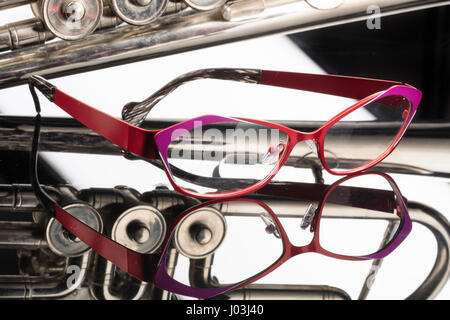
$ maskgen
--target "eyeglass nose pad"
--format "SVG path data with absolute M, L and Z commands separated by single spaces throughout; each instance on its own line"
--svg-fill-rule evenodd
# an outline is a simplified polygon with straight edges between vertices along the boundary
M 285 148 L 285 144 L 284 143 L 280 143 L 277 145 L 270 146 L 266 153 L 262 156 L 261 164 L 270 165 L 271 165 L 275 164 L 278 160 L 281 153 Z
M 306 210 L 300 225 L 301 229 L 305 230 L 307 227 L 311 225 L 311 227 L 310 231 L 313 232 L 314 230 L 313 226 L 311 223 L 313 220 L 314 219 L 317 208 L 317 206 L 313 204 L 310 204 Z
M 266 226 L 265 230 L 267 234 L 273 234 L 276 238 L 280 238 L 281 237 L 278 228 L 271 218 L 268 215 L 262 214 L 260 216 L 265 224 L 266 224 Z
M 317 146 L 314 140 L 305 140 L 306 145 L 310 148 L 314 155 L 318 156 L 318 151 Z

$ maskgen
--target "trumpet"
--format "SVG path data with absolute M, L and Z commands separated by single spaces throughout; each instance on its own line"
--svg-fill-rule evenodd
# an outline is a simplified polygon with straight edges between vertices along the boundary
M 7 51 L 0 55 L 0 89 L 25 83 L 31 74 L 40 74 L 50 78 L 168 55 L 178 52 L 196 49 L 265 35 L 298 32 L 369 19 L 374 13 L 367 9 L 374 5 L 372 0 L 233 0 L 189 0 L 179 1 L 157 0 L 69 0 L 65 1 L 53 0 L 0 0 L 0 10 L 23 5 L 30 5 L 34 15 L 31 19 L 0 26 L 0 51 Z M 440 6 L 449 5 L 450 1 L 426 0 L 381 0 L 377 2 L 379 9 L 377 15 L 383 16 Z M 57 41 L 47 42 L 57 37 Z

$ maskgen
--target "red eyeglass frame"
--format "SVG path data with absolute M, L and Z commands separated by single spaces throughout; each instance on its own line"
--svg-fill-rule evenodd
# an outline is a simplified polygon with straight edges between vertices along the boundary
M 301 141 L 310 140 L 314 141 L 318 151 L 318 155 L 325 169 L 330 173 L 336 175 L 346 175 L 361 172 L 375 165 L 387 157 L 395 148 L 400 141 L 411 122 L 420 102 L 422 94 L 419 90 L 409 85 L 391 81 L 331 75 L 322 75 L 286 72 L 248 69 L 206 69 L 192 72 L 178 78 L 168 84 L 152 96 L 151 103 L 145 100 L 138 114 L 141 120 L 156 103 L 183 83 L 194 80 L 210 78 L 260 84 L 341 96 L 361 100 L 346 109 L 328 121 L 320 128 L 310 133 L 300 132 L 278 124 L 260 120 L 241 118 L 222 118 L 233 122 L 245 121 L 266 126 L 284 132 L 288 137 L 287 148 L 283 148 L 277 164 L 267 176 L 253 185 L 239 190 L 209 194 L 199 193 L 179 186 L 175 181 L 169 165 L 158 147 L 158 139 L 179 127 L 185 127 L 194 121 L 211 119 L 217 116 L 204 116 L 182 122 L 161 130 L 147 130 L 118 119 L 75 99 L 60 90 L 39 76 L 32 76 L 29 83 L 35 104 L 39 105 L 38 99 L 33 87 L 38 88 L 45 96 L 74 118 L 121 148 L 142 158 L 153 160 L 160 159 L 168 178 L 175 190 L 186 195 L 204 199 L 230 198 L 242 196 L 260 189 L 268 183 L 285 163 L 296 144 Z M 376 158 L 357 168 L 341 172 L 331 170 L 326 163 L 323 146 L 327 130 L 342 118 L 371 101 L 388 95 L 400 95 L 409 99 L 412 104 L 412 108 L 397 135 L 388 148 Z M 135 104 L 131 109 L 136 108 L 140 104 Z
M 255 199 L 224 199 L 207 202 L 194 206 L 180 214 L 171 225 L 163 243 L 163 253 L 140 253 L 126 247 L 95 230 L 66 211 L 51 198 L 40 185 L 38 177 L 38 150 L 40 131 L 40 116 L 38 112 L 33 140 L 30 167 L 32 185 L 37 197 L 45 209 L 71 233 L 77 237 L 100 255 L 111 262 L 124 271 L 142 281 L 155 283 L 158 287 L 175 293 L 202 298 L 209 298 L 225 292 L 243 287 L 263 277 L 294 256 L 308 252 L 314 252 L 338 259 L 359 261 L 363 260 L 384 258 L 397 248 L 401 244 L 411 231 L 412 223 L 407 210 L 407 200 L 403 197 L 394 180 L 386 174 L 377 172 L 364 172 L 342 178 L 331 185 L 295 183 L 277 183 L 269 184 L 258 192 L 262 195 L 277 196 L 297 200 L 307 200 L 320 202 L 310 226 L 314 232 L 313 240 L 306 246 L 294 246 L 290 241 L 281 223 L 276 215 L 266 203 Z M 243 281 L 230 286 L 211 289 L 200 289 L 187 286 L 170 277 L 167 273 L 165 263 L 170 240 L 176 227 L 183 217 L 204 207 L 222 203 L 229 201 L 246 201 L 253 202 L 261 206 L 270 215 L 277 227 L 283 244 L 283 253 L 272 265 L 259 273 Z M 331 197 L 330 202 L 396 214 L 401 218 L 401 222 L 396 232 L 383 248 L 372 254 L 364 256 L 348 256 L 336 254 L 326 250 L 320 245 L 319 234 L 320 222 L 324 206 Z M 393 191 L 346 186 L 340 186 L 346 181 L 362 175 L 375 175 L 387 179 Z M 339 186 L 345 193 L 365 195 L 364 197 L 350 197 L 351 201 L 347 203 L 347 197 L 342 197 L 339 192 L 337 196 L 330 197 Z
M 307 193 L 306 200 L 311 194 L 313 199 L 319 201 L 319 206 L 315 211 L 315 215 L 311 224 L 311 232 L 314 232 L 313 238 L 308 245 L 298 246 L 292 244 L 281 222 L 269 205 L 259 200 L 246 198 L 242 199 L 237 198 L 224 200 L 223 199 L 206 202 L 189 209 L 177 218 L 171 227 L 164 243 L 164 249 L 154 279 L 155 285 L 161 288 L 170 288 L 171 292 L 194 297 L 207 299 L 224 293 L 244 287 L 264 277 L 275 270 L 287 261 L 296 256 L 301 254 L 314 252 L 332 258 L 350 261 L 364 261 L 372 259 L 380 259 L 384 258 L 394 251 L 406 238 L 412 230 L 412 224 L 407 207 L 407 199 L 403 197 L 396 183 L 389 175 L 378 172 L 363 172 L 342 178 L 331 185 L 315 185 L 309 191 L 301 184 L 292 183 L 287 186 L 288 194 L 283 193 L 282 197 L 297 199 L 303 198 L 302 191 Z M 280 257 L 271 265 L 252 277 L 231 285 L 217 288 L 193 288 L 178 281 L 169 276 L 166 270 L 166 260 L 175 228 L 183 218 L 193 212 L 205 207 L 226 202 L 234 202 L 238 201 L 255 203 L 264 209 L 276 225 L 283 245 L 283 251 Z M 373 190 L 376 210 L 396 214 L 401 220 L 400 224 L 389 242 L 381 249 L 371 254 L 363 256 L 351 256 L 333 253 L 323 248 L 320 242 L 320 223 L 325 203 L 336 188 L 342 188 L 341 184 L 349 180 L 364 175 L 379 176 L 387 180 L 393 191 Z M 280 185 L 270 184 L 258 192 L 266 195 L 281 194 Z M 395 204 L 386 195 L 395 194 Z M 330 202 L 339 203 L 341 199 L 337 198 Z M 363 192 L 364 188 L 357 192 Z M 362 206 L 362 202 L 356 205 Z M 372 206 L 367 204 L 368 208 Z M 369 193 L 371 189 L 367 189 Z

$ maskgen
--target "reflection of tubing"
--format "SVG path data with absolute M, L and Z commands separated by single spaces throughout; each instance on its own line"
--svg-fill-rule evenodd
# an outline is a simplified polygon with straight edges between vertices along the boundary
M 114 190 L 123 193 L 123 200 L 128 197 L 128 205 L 132 205 L 116 218 L 111 228 L 111 239 L 138 252 L 145 253 L 151 253 L 158 249 L 163 241 L 166 230 L 166 224 L 161 212 L 152 206 L 139 202 L 138 195 L 132 192 L 133 190 L 123 188 Z M 147 290 L 148 284 L 126 275 L 127 281 L 122 281 L 124 287 L 119 290 L 114 290 L 115 285 L 122 272 L 117 269 L 115 265 L 96 254 L 96 262 L 94 267 L 93 278 L 89 284 L 89 289 L 92 296 L 98 300 L 137 300 L 142 299 Z M 105 193 L 103 193 L 103 198 L 109 199 Z M 100 200 L 94 196 L 90 198 Z
M 172 248 L 169 252 L 166 262 L 166 270 L 168 275 L 172 277 L 174 276 L 175 270 L 177 264 L 178 258 L 178 253 L 176 249 Z M 150 297 L 151 300 L 171 300 L 175 299 L 175 295 L 165 290 L 160 289 L 153 285 L 152 285 Z
M 428 276 L 418 288 L 407 299 L 429 299 L 435 297 L 441 290 L 447 281 L 450 273 L 450 224 L 442 214 L 425 205 L 412 201 L 408 202 L 410 216 L 413 221 L 423 225 L 432 232 L 437 241 L 437 253 L 434 265 Z M 0 276 L 0 298 L 61 298 L 72 293 L 76 289 L 68 290 L 65 281 L 66 277 L 60 275 L 50 278 L 36 276 Z M 233 299 L 238 297 L 248 299 L 257 297 L 262 299 L 270 296 L 270 292 L 277 296 L 285 296 L 312 298 L 309 294 L 321 299 L 328 298 L 345 299 L 346 295 L 337 289 L 320 286 L 258 286 L 252 285 L 223 298 Z M 29 186 L 3 185 L 0 189 L 0 209 L 18 214 L 35 212 L 38 208 L 38 204 Z M 218 285 L 210 277 L 210 268 L 212 261 L 212 255 L 205 259 L 191 260 L 189 278 L 192 285 L 197 287 Z M 274 200 L 261 197 L 253 197 L 264 201 L 281 217 L 300 217 L 310 202 L 290 201 L 278 199 Z M 173 205 L 186 206 L 188 199 L 166 190 L 159 190 L 145 194 L 145 199 L 160 210 L 160 206 L 168 208 Z M 225 203 L 218 208 L 224 215 L 259 216 L 260 212 L 252 212 L 253 207 L 237 202 L 233 204 Z M 68 265 L 74 264 L 82 267 L 78 283 L 82 283 L 82 279 L 86 278 L 86 269 L 92 250 L 81 257 L 68 259 Z M 136 296 L 149 297 L 155 299 L 168 299 L 171 295 L 152 286 L 151 290 L 135 290 Z M 1 221 L 0 227 L 18 230 L 33 227 L 33 222 L 12 221 L 8 222 Z M 172 248 L 168 273 L 173 274 L 176 264 L 177 253 Z M 323 213 L 325 217 L 342 217 L 340 210 L 329 210 Z M 356 218 L 372 218 L 367 216 L 358 216 L 359 210 L 348 210 L 345 216 Z M 99 278 L 99 272 L 93 280 L 102 291 L 105 276 Z M 105 259 L 98 259 L 103 261 L 104 265 L 98 265 L 98 271 L 108 271 Z M 377 217 L 389 220 L 394 215 L 379 213 Z M 120 202 L 124 198 L 113 196 L 102 199 L 114 202 L 114 197 Z M 103 298 L 104 294 L 95 293 L 94 297 Z M 58 195 L 58 189 L 46 189 Z M 100 198 L 93 197 L 90 199 L 97 199 L 101 203 Z M 139 198 L 144 201 L 144 195 Z M 106 196 L 107 190 L 103 190 Z
M 218 299 L 237 300 L 350 300 L 350 296 L 344 291 L 338 288 L 321 285 L 280 285 L 276 284 L 272 285 L 263 285 L 256 284 L 237 290 L 231 292 L 222 297 L 217 297 Z
M 383 262 L 384 258 L 382 259 L 377 258 L 372 261 L 372 266 L 369 273 L 366 277 L 359 295 L 358 300 L 365 300 L 367 297 L 374 282 L 377 271 L 381 266 Z M 392 239 L 395 234 L 395 232 L 399 226 L 398 221 L 390 220 L 386 228 L 385 233 L 379 247 L 379 251 L 386 246 L 388 242 Z
M 63 298 L 73 293 L 81 286 L 85 279 L 87 274 L 87 270 L 92 251 L 88 251 L 82 256 L 67 259 L 67 266 L 71 266 L 74 265 L 79 267 L 80 271 L 76 280 L 73 284 L 68 285 L 66 279 L 69 277 L 56 277 L 50 280 L 46 277 L 14 276 L 4 276 L 0 277 L 0 299 L 54 299 Z
M 27 228 L 23 228 L 18 229 L 17 228 L 11 229 L 6 229 L 0 228 L 0 249 L 26 249 L 31 250 L 49 247 L 43 236 L 35 233 L 41 230 L 35 229 Z M 0 227 L 2 225 L 0 222 Z
M 145 292 L 148 285 L 133 278 L 127 281 L 126 290 L 120 290 L 120 292 L 113 292 L 112 287 L 116 274 L 115 266 L 110 262 L 95 254 L 95 261 L 92 273 L 89 282 L 89 290 L 92 297 L 97 300 L 118 300 L 122 299 L 131 300 L 136 300 L 141 299 Z
M 410 215 L 413 221 L 420 223 L 429 229 L 433 234 L 437 242 L 437 253 L 435 262 L 433 267 L 426 279 L 422 283 L 407 299 L 415 300 L 432 299 L 439 293 L 447 282 L 450 274 L 450 245 L 450 223 L 441 213 L 425 205 L 415 202 L 410 201 L 408 204 Z
M 7 9 L 24 5 L 28 4 L 34 1 L 35 0 L 0 0 L 0 10 Z
M 19 219 L 15 220 L 0 221 L 0 248 L 11 249 L 22 249 L 33 250 L 48 247 L 44 232 L 35 221 Z M 33 212 L 37 208 L 39 204 L 34 194 L 29 186 L 21 185 L 13 185 L 11 186 L 0 186 L 0 209 L 10 210 L 19 215 Z M 46 188 L 47 192 L 56 198 L 60 197 L 61 193 L 54 188 Z
M 0 185 L 0 209 L 4 208 L 16 212 L 32 212 L 40 205 L 30 185 L 22 185 L 14 184 L 12 185 Z M 59 201 L 61 197 L 61 192 L 57 189 L 53 187 L 45 187 L 46 192 L 54 199 L 57 201 Z
M 423 282 L 407 299 L 432 299 L 440 292 L 448 280 L 450 273 L 450 223 L 442 214 L 427 206 L 413 201 L 408 202 L 409 213 L 412 220 L 425 226 L 433 233 L 437 243 L 437 253 L 435 263 L 428 276 Z M 192 286 L 199 287 L 208 287 L 221 286 L 210 278 L 210 268 L 212 264 L 212 256 L 199 260 L 190 260 L 190 265 L 189 278 Z M 291 201 L 273 200 L 265 202 L 276 212 L 279 217 L 298 217 L 305 211 L 299 210 L 298 201 Z M 220 211 L 225 215 L 248 216 L 254 216 L 260 213 L 256 211 L 252 212 L 253 206 L 235 202 L 237 203 L 226 203 L 220 207 Z M 362 219 L 373 218 L 361 213 L 361 210 L 350 210 L 346 212 L 346 218 Z M 323 213 L 323 217 L 342 217 L 339 210 L 332 210 L 330 209 Z M 393 219 L 393 215 L 379 213 L 377 219 L 384 219 L 388 220 Z M 252 197 L 262 200 L 261 197 Z M 248 288 L 252 288 L 251 284 Z
M 277 284 L 271 285 L 252 284 L 248 286 L 216 297 L 215 299 L 236 300 L 263 300 L 267 299 L 274 300 L 350 300 L 349 295 L 344 291 L 340 289 L 328 286 L 298 285 L 279 285 Z M 212 255 L 204 259 L 196 260 L 190 260 L 189 277 L 191 286 L 198 288 L 209 288 L 219 286 L 215 278 L 211 278 L 210 272 L 213 261 Z
M 425 123 L 412 123 L 395 152 L 382 162 L 377 165 L 377 170 L 392 173 L 399 173 L 432 176 L 450 177 L 450 168 L 445 161 L 429 161 L 429 158 L 450 158 L 450 125 L 446 123 L 439 124 Z M 71 152 L 95 154 L 122 155 L 120 149 L 102 137 L 87 131 L 85 127 L 80 126 L 74 119 L 57 119 L 51 118 L 42 120 L 40 147 L 40 151 Z M 34 118 L 28 117 L 0 117 L 0 150 L 8 150 L 29 151 L 29 141 L 31 140 L 34 127 Z M 371 137 L 360 133 L 369 130 L 383 130 L 382 126 L 378 123 L 354 123 L 354 134 L 363 145 L 368 145 L 372 143 Z M 305 149 L 296 146 L 293 150 L 285 165 L 301 168 L 310 168 L 311 164 L 301 160 L 305 155 Z M 296 130 L 308 132 L 312 131 L 322 124 L 316 122 L 282 121 L 281 124 Z M 143 127 L 147 129 L 158 129 L 168 127 L 177 122 L 160 119 L 143 122 Z M 339 155 L 339 151 L 349 147 L 346 143 L 337 141 L 334 150 Z M 363 151 L 371 148 L 357 148 L 358 156 L 368 161 L 369 154 L 365 155 Z M 213 151 L 206 145 L 201 145 L 202 151 L 208 152 Z M 425 152 L 430 156 L 425 158 L 416 155 Z

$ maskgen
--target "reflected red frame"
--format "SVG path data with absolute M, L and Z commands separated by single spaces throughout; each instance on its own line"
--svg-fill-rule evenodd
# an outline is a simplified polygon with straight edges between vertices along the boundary
M 38 88 L 45 96 L 74 118 L 86 126 L 121 148 L 143 158 L 153 160 L 158 159 L 162 161 L 164 169 L 170 182 L 176 191 L 191 196 L 204 199 L 230 198 L 242 196 L 255 191 L 266 185 L 277 173 L 287 160 L 295 145 L 299 142 L 307 140 L 312 140 L 317 148 L 319 157 L 325 169 L 330 173 L 336 175 L 346 175 L 360 172 L 372 167 L 387 157 L 399 143 L 412 120 L 422 97 L 422 93 L 417 89 L 409 85 L 391 81 L 331 75 L 320 75 L 275 71 L 244 69 L 204 69 L 181 76 L 160 90 L 161 99 L 181 84 L 185 82 L 205 78 L 221 79 L 262 84 L 334 95 L 356 99 L 360 100 L 332 118 L 321 127 L 313 132 L 309 133 L 294 130 L 272 122 L 242 118 L 230 118 L 214 116 L 204 116 L 182 122 L 161 130 L 146 130 L 111 116 L 84 103 L 66 94 L 39 76 L 32 76 L 29 83 L 35 104 L 39 107 L 39 102 L 33 87 Z M 176 182 L 167 159 L 167 150 L 170 139 L 174 131 L 181 128 L 189 130 L 193 128 L 195 122 L 201 121 L 202 125 L 217 122 L 218 120 L 232 122 L 249 122 L 266 126 L 284 132 L 288 137 L 288 141 L 272 171 L 263 179 L 251 186 L 238 190 L 226 192 L 208 194 L 196 192 L 179 186 Z M 325 160 L 324 140 L 328 129 L 345 116 L 357 109 L 377 99 L 391 95 L 400 95 L 407 98 L 412 103 L 412 107 L 399 132 L 388 148 L 376 158 L 354 169 L 343 171 L 334 171 L 329 168 Z
M 126 247 L 93 229 L 67 212 L 50 197 L 40 185 L 37 171 L 40 128 L 40 117 L 38 113 L 33 140 L 31 158 L 31 180 L 35 194 L 46 210 L 71 233 L 77 237 L 101 256 L 110 261 L 122 270 L 142 281 L 155 283 L 159 288 L 176 293 L 201 298 L 209 298 L 228 291 L 243 287 L 263 277 L 277 268 L 286 261 L 297 255 L 308 252 L 314 252 L 338 259 L 349 260 L 364 260 L 378 258 L 384 258 L 399 246 L 411 231 L 412 225 L 408 212 L 405 199 L 401 194 L 394 180 L 386 174 L 375 172 L 364 172 L 342 178 L 330 186 L 321 184 L 287 183 L 273 183 L 259 190 L 259 194 L 266 195 L 284 197 L 292 199 L 318 201 L 319 205 L 311 225 L 315 233 L 312 242 L 305 246 L 294 246 L 290 241 L 282 225 L 276 215 L 268 205 L 261 201 L 250 199 L 226 199 L 210 201 L 193 207 L 183 212 L 172 224 L 165 238 L 162 253 L 148 254 L 139 253 Z M 176 281 L 167 274 L 165 263 L 170 241 L 176 226 L 183 217 L 200 208 L 227 201 L 250 201 L 258 204 L 270 215 L 277 226 L 283 243 L 283 252 L 280 258 L 268 268 L 252 277 L 236 284 L 225 287 L 210 289 L 191 288 Z M 393 237 L 381 250 L 366 256 L 353 257 L 335 254 L 322 248 L 319 241 L 320 229 L 320 220 L 325 202 L 329 201 L 339 204 L 346 198 L 339 196 L 329 199 L 332 192 L 344 182 L 362 175 L 377 175 L 387 179 L 393 191 L 341 186 L 341 188 L 358 193 L 365 193 L 371 197 L 351 197 L 352 202 L 343 202 L 347 205 L 363 208 L 370 208 L 381 212 L 396 213 L 402 219 L 399 227 Z
M 200 298 L 210 298 L 229 291 L 238 289 L 246 286 L 269 274 L 290 259 L 298 255 L 312 252 L 324 255 L 332 258 L 351 261 L 363 261 L 371 259 L 382 259 L 394 251 L 405 239 L 409 234 L 412 228 L 412 222 L 409 215 L 406 203 L 407 200 L 403 197 L 394 180 L 386 174 L 378 172 L 362 172 L 341 179 L 324 189 L 325 194 L 321 197 L 317 193 L 314 197 L 320 201 L 318 209 L 316 209 L 314 219 L 311 224 L 311 229 L 314 233 L 313 238 L 309 244 L 302 246 L 297 246 L 293 245 L 277 216 L 267 204 L 261 201 L 253 199 L 236 199 L 218 200 L 210 201 L 194 207 L 183 213 L 173 224 L 164 243 L 164 250 L 154 280 L 155 285 L 163 289 L 170 288 L 171 292 L 188 296 Z M 193 288 L 183 284 L 174 279 L 167 274 L 165 261 L 166 261 L 169 247 L 177 224 L 187 215 L 204 207 L 225 202 L 233 202 L 236 201 L 252 202 L 262 207 L 270 215 L 277 226 L 279 231 L 283 246 L 283 252 L 279 259 L 266 269 L 252 277 L 235 284 L 218 288 Z M 363 256 L 349 256 L 337 254 L 329 251 L 323 248 L 320 243 L 320 222 L 324 206 L 333 191 L 343 183 L 351 179 L 363 175 L 377 175 L 386 179 L 392 188 L 397 201 L 395 205 L 391 203 L 384 201 L 382 190 L 373 190 L 373 197 L 382 202 L 377 203 L 377 210 L 388 212 L 396 210 L 397 214 L 401 220 L 396 232 L 390 241 L 382 248 L 374 253 Z M 262 189 L 264 194 L 272 194 L 278 187 L 269 185 L 267 190 Z M 295 190 L 295 184 L 292 184 L 293 188 L 290 193 L 292 195 Z M 299 199 L 294 196 L 290 198 Z M 298 187 L 303 184 L 297 184 Z

